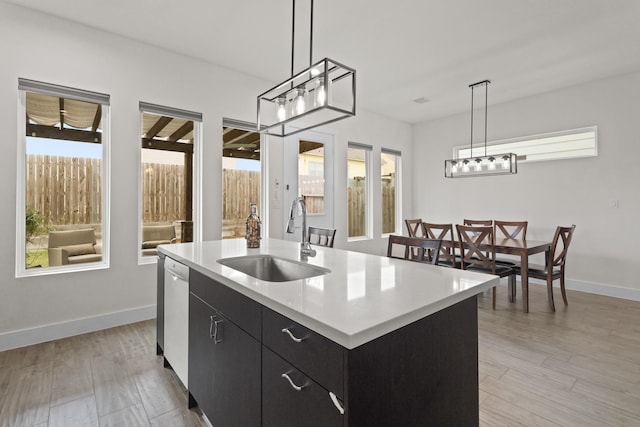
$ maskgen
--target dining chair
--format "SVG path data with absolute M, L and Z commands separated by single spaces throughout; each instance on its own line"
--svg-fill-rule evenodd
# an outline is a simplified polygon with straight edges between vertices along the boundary
M 464 219 L 462 224 L 469 226 L 493 226 L 493 220 L 480 220 Z
M 315 245 L 324 246 L 333 248 L 336 229 L 332 229 L 324 228 L 309 226 L 307 236 L 308 242 Z
M 560 278 L 560 286 L 564 304 L 568 305 L 565 288 L 565 269 L 567 252 L 576 226 L 572 225 L 571 227 L 566 227 L 558 226 L 555 232 L 553 240 L 544 266 L 532 264 L 528 265 L 528 277 L 546 280 L 549 305 L 554 312 L 555 308 L 553 293 L 553 281 Z M 519 275 L 521 274 L 521 267 L 517 263 L 512 269 Z
M 437 239 L 443 241 L 440 250 L 438 265 L 457 268 L 456 254 L 454 245 L 453 224 L 442 224 L 426 223 L 424 222 L 421 224 L 424 237 L 430 239 Z
M 422 237 L 420 234 L 422 230 L 421 227 L 422 221 L 423 220 L 419 218 L 417 219 L 406 219 L 404 220 L 406 225 L 409 237 Z
M 460 268 L 466 270 L 492 274 L 502 277 L 508 277 L 510 290 L 515 288 L 515 271 L 509 267 L 505 266 L 497 265 L 495 261 L 494 230 L 492 226 L 478 226 L 456 225 L 461 256 Z M 495 310 L 496 300 L 496 287 L 493 287 L 492 294 L 492 306 Z
M 528 221 L 504 221 L 494 220 L 494 231 L 495 239 L 504 238 L 526 241 L 526 237 Z M 496 263 L 502 265 L 512 266 L 516 264 L 518 260 L 514 258 L 508 258 L 498 257 L 496 259 Z
M 405 223 L 407 228 L 409 237 L 425 237 L 420 234 L 422 229 L 421 228 L 422 218 L 418 218 L 416 219 L 405 219 Z M 417 256 L 415 249 L 412 249 L 411 252 L 413 258 L 416 258 Z
M 439 259 L 442 240 L 436 239 L 427 239 L 416 237 L 410 237 L 395 235 L 389 235 L 388 240 L 387 257 L 419 262 L 429 263 L 433 265 L 437 265 Z M 401 246 L 402 256 L 395 255 L 394 248 L 395 250 L 396 246 Z M 416 257 L 412 256 L 411 252 L 415 249 L 417 253 Z

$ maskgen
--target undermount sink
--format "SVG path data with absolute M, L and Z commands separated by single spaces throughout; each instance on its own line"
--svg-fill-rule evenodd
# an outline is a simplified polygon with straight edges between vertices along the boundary
M 331 271 L 325 268 L 300 262 L 295 260 L 269 255 L 250 255 L 244 256 L 220 259 L 216 261 L 221 264 L 261 280 L 275 282 L 280 282 L 304 279 L 326 274 Z

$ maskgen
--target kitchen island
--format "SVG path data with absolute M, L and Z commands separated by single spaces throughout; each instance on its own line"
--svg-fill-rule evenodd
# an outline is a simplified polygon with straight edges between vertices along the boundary
M 162 324 L 164 277 L 161 273 L 165 255 L 190 267 L 188 385 L 190 405 L 198 404 L 214 425 L 313 426 L 373 426 L 478 425 L 477 294 L 498 284 L 498 277 L 330 248 L 316 247 L 317 255 L 302 263 L 330 270 L 306 279 L 278 282 L 260 280 L 219 263 L 220 259 L 263 254 L 299 261 L 299 243 L 266 238 L 259 249 L 247 249 L 243 239 L 160 246 L 158 270 L 158 351 L 162 352 L 163 330 Z

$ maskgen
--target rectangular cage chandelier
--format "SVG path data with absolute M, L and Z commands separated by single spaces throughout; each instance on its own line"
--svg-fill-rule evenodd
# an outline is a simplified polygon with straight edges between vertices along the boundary
M 283 137 L 356 115 L 356 73 L 354 69 L 328 58 L 312 63 L 313 31 L 313 0 L 311 0 L 310 29 L 309 67 L 294 75 L 295 0 L 293 2 L 291 69 L 291 77 L 263 93 L 257 96 L 257 128 L 259 132 L 275 136 Z
M 512 174 L 517 174 L 517 155 L 514 153 L 492 154 L 487 154 L 487 122 L 488 100 L 488 86 L 491 82 L 488 79 L 480 82 L 469 85 L 472 91 L 471 100 L 471 135 L 470 156 L 466 158 L 462 158 L 445 160 L 445 177 L 450 178 L 482 176 Z M 481 86 L 485 86 L 484 125 L 484 155 L 474 156 L 473 141 L 474 113 L 474 90 Z

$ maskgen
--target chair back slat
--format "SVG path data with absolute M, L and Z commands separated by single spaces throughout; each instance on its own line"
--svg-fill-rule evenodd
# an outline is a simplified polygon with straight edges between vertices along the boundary
M 438 263 L 442 241 L 437 239 L 426 239 L 415 237 L 410 237 L 394 235 L 389 235 L 388 240 L 387 257 L 427 263 L 435 265 Z M 394 254 L 394 249 L 396 245 L 402 247 L 403 256 L 401 257 Z M 416 248 L 418 254 L 414 257 L 411 253 Z
M 419 218 L 417 219 L 405 219 L 405 222 L 407 229 L 409 237 L 422 237 L 420 236 L 422 220 Z
M 526 236 L 528 221 L 500 221 L 496 220 L 494 223 L 495 231 L 494 229 L 495 238 L 508 238 L 513 239 L 526 240 Z
M 564 268 L 569 245 L 571 241 L 576 226 L 572 225 L 571 227 L 564 227 L 558 226 L 554 235 L 551 247 L 550 259 L 553 261 L 549 268 L 558 267 Z
M 423 235 L 429 239 L 434 239 L 452 242 L 454 241 L 453 234 L 453 224 L 441 224 L 427 223 L 423 222 L 422 225 Z M 440 261 L 445 261 L 451 263 L 452 268 L 456 268 L 456 259 L 452 244 L 446 244 L 442 243 L 440 250 Z
M 463 221 L 463 225 L 472 226 L 493 226 L 493 220 L 482 220 L 464 219 Z
M 329 247 L 333 248 L 336 231 L 336 229 L 330 229 L 326 228 L 314 227 L 310 226 L 308 229 L 307 241 L 312 244 L 322 246 Z
M 458 239 L 462 256 L 462 268 L 465 269 L 467 265 L 471 264 L 478 265 L 489 268 L 495 273 L 495 254 L 493 226 L 476 226 L 456 225 L 458 235 Z

